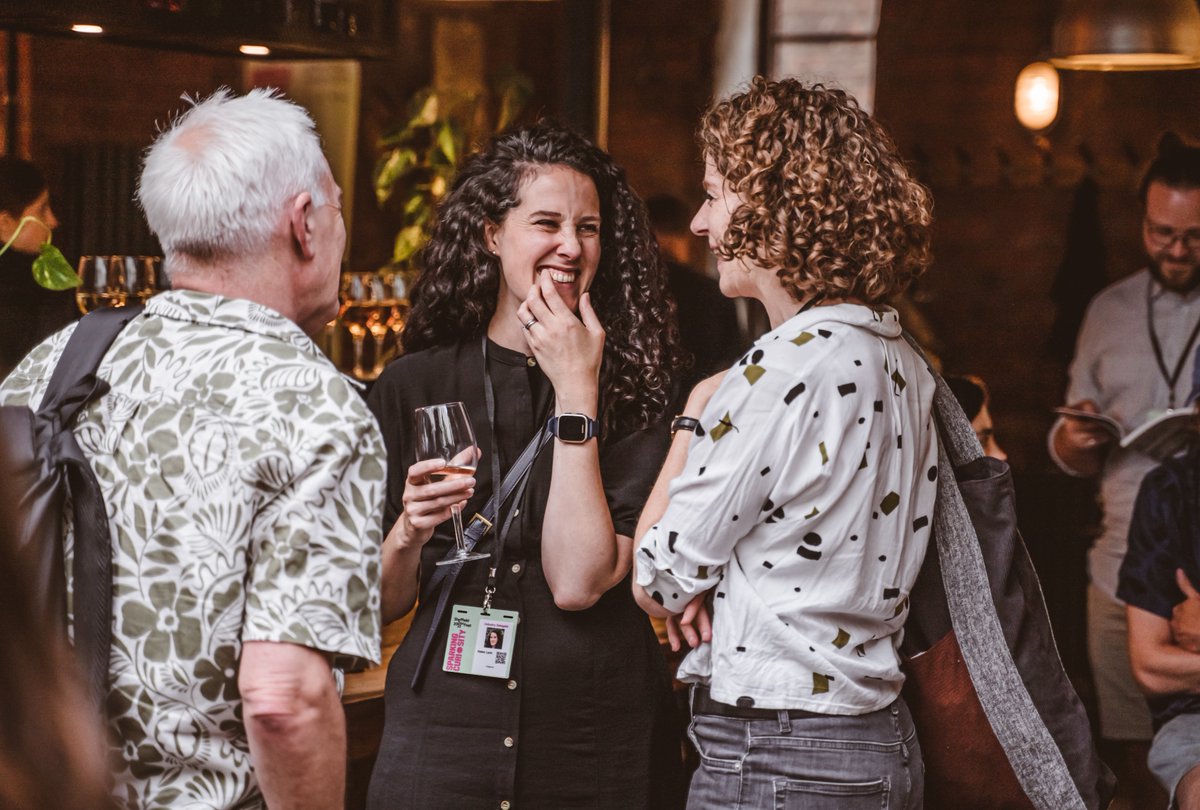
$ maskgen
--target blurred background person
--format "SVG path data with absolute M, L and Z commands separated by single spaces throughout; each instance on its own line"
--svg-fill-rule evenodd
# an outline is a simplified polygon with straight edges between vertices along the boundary
M 1007 455 L 997 443 L 993 421 L 989 410 L 990 394 L 982 379 L 974 375 L 946 375 L 944 378 L 968 419 L 986 455 L 1007 462 Z
M 33 163 L 16 157 L 0 156 L 0 246 L 17 236 L 7 251 L 0 256 L 0 379 L 4 378 L 34 346 L 78 316 L 73 291 L 54 291 L 41 287 L 33 278 L 32 265 L 41 245 L 50 239 L 51 231 L 59 225 L 52 208 L 49 191 L 41 171 Z M 24 217 L 33 217 L 37 220 L 28 222 L 17 233 L 19 224 Z
M 104 741 L 100 716 L 88 701 L 72 655 L 59 628 L 45 624 L 46 611 L 38 609 L 32 574 L 24 569 L 15 545 L 16 512 L 5 491 L 0 489 L 0 808 L 7 810 L 48 810 L 52 808 L 95 810 L 114 807 L 108 792 Z
M 1183 405 L 1195 366 L 1194 349 L 1200 334 L 1200 149 L 1169 132 L 1160 137 L 1157 152 L 1143 176 L 1139 190 L 1142 207 L 1141 236 L 1146 262 L 1143 268 L 1107 286 L 1091 300 L 1077 338 L 1065 399 L 1070 408 L 1106 414 L 1129 432 L 1157 414 Z M 1145 764 L 1154 728 L 1150 710 L 1129 666 L 1126 608 L 1117 594 L 1119 570 L 1126 551 L 1134 504 L 1142 479 L 1157 463 L 1153 457 L 1119 445 L 1112 434 L 1092 420 L 1062 416 L 1052 427 L 1047 441 L 1051 458 L 1067 475 L 1098 479 L 1103 524 L 1088 553 L 1087 626 L 1088 654 L 1096 694 L 1101 752 L 1118 777 L 1118 797 L 1140 808 L 1158 807 L 1166 800 Z

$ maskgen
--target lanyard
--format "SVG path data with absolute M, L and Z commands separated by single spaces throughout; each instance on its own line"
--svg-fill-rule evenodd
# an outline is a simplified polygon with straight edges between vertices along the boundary
M 1175 406 L 1175 387 L 1187 359 L 1191 347 L 1200 332 L 1200 319 L 1199 317 L 1182 349 L 1173 371 L 1169 373 L 1164 357 L 1162 348 L 1155 329 L 1153 306 L 1153 275 L 1148 279 L 1147 292 L 1147 321 L 1149 334 L 1156 361 L 1163 379 L 1167 382 L 1169 390 L 1168 403 L 1168 409 L 1174 410 Z
M 512 521 L 522 502 L 526 486 L 533 473 L 531 463 L 530 468 L 516 490 L 510 503 L 507 517 L 501 520 L 502 503 L 497 502 L 494 522 L 496 526 L 500 527 L 495 536 L 495 546 L 489 568 L 482 611 L 485 615 L 489 612 L 497 583 L 497 573 L 503 563 L 503 554 Z M 481 348 L 483 359 L 484 389 L 488 420 L 493 487 L 498 491 L 499 483 L 502 479 L 500 473 L 500 464 L 496 434 L 496 408 L 494 390 L 488 363 L 488 339 L 485 332 L 481 340 Z M 544 425 L 545 419 L 540 419 L 537 424 Z M 542 408 L 543 416 L 548 408 Z

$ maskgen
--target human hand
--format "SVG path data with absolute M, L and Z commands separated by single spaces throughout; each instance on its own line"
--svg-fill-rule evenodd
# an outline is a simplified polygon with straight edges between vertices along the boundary
M 551 382 L 561 402 L 564 398 L 572 400 L 592 398 L 589 408 L 594 408 L 605 337 L 605 332 L 590 303 L 590 293 L 585 293 L 580 297 L 578 317 L 563 301 L 548 273 L 543 270 L 536 285 L 531 286 L 525 300 L 518 308 L 517 315 L 523 325 L 536 320 L 526 331 L 526 339 L 538 363 Z
M 685 608 L 682 614 L 667 617 L 665 622 L 668 639 L 672 651 L 678 652 L 681 648 L 681 639 L 687 642 L 688 646 L 694 649 L 702 643 L 711 641 L 711 622 L 706 603 L 707 591 L 693 598 Z
M 1170 625 L 1176 645 L 1189 652 L 1200 653 L 1200 594 L 1192 585 L 1182 569 L 1176 569 L 1176 582 L 1186 598 L 1173 609 Z
M 451 517 L 451 507 L 457 506 L 461 508 L 474 493 L 476 480 L 473 476 L 432 482 L 429 476 L 447 465 L 446 459 L 430 459 L 416 462 L 409 468 L 403 498 L 403 511 L 390 531 L 384 543 L 391 542 L 403 549 L 419 548 L 429 541 L 436 527 Z
M 1057 440 L 1064 443 L 1072 450 L 1086 452 L 1099 451 L 1105 449 L 1115 437 L 1099 423 L 1090 420 L 1064 415 Z M 1098 414 L 1099 410 L 1092 400 L 1084 400 L 1068 406 L 1073 409 Z

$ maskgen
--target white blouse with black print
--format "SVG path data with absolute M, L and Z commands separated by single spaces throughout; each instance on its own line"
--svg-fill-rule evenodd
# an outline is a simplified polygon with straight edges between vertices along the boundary
M 924 363 L 903 339 L 895 310 L 840 303 L 802 312 L 763 336 L 728 374 L 703 411 L 683 472 L 670 485 L 670 503 L 661 520 L 642 539 L 636 558 L 636 582 L 676 613 L 693 597 L 712 588 L 713 638 L 686 656 L 679 670 L 680 680 L 709 684 L 713 699 L 734 705 L 855 715 L 880 709 L 895 700 L 903 682 L 897 653 L 909 597 L 930 537 L 936 489 L 937 440 L 932 418 L 933 379 Z

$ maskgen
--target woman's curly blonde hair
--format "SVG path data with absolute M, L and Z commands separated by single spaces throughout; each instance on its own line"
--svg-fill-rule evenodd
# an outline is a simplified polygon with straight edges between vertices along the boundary
M 733 212 L 717 253 L 726 261 L 744 257 L 776 271 L 782 284 L 797 300 L 855 298 L 867 304 L 877 304 L 901 292 L 930 266 L 931 197 L 926 189 L 911 177 L 888 134 L 847 93 L 818 84 L 807 86 L 792 78 L 771 82 L 760 76 L 753 79 L 748 90 L 713 105 L 701 119 L 698 137 L 705 158 L 711 160 L 730 188 L 747 201 Z

